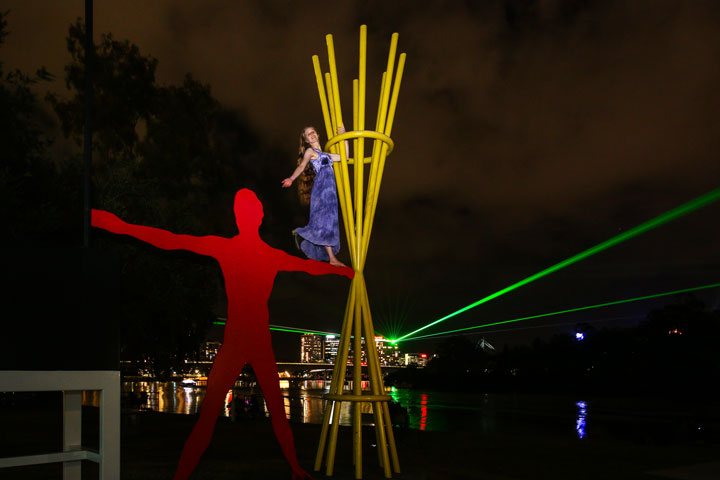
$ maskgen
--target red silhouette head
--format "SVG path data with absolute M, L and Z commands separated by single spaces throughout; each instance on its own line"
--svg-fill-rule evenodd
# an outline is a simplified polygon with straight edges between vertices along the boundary
M 236 223 L 240 231 L 248 230 L 251 226 L 256 229 L 261 225 L 264 214 L 262 204 L 253 191 L 246 189 L 241 189 L 236 193 L 234 203 L 234 210 L 236 219 Z

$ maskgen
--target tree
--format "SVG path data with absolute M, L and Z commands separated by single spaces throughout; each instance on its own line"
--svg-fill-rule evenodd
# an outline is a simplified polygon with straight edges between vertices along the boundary
M 231 208 L 233 196 L 240 186 L 261 192 L 266 211 L 263 234 L 272 237 L 270 243 L 290 246 L 289 224 L 297 209 L 288 208 L 288 196 L 276 184 L 294 164 L 294 158 L 264 145 L 240 113 L 221 107 L 208 87 L 187 75 L 181 85 L 159 85 L 155 79 L 158 59 L 142 54 L 138 46 L 103 33 L 93 52 L 94 81 L 93 150 L 93 207 L 109 210 L 133 221 L 191 234 L 214 233 L 230 236 L 236 228 Z M 20 71 L 6 72 L 0 62 L 0 140 L 3 146 L 3 161 L 0 167 L 0 206 L 3 244 L 14 247 L 79 247 L 82 236 L 82 146 L 84 122 L 84 28 L 80 19 L 70 26 L 66 44 L 72 60 L 64 69 L 64 82 L 69 94 L 45 96 L 56 116 L 51 115 L 33 91 L 36 84 L 54 79 L 43 67 L 32 76 Z M 95 231 L 93 245 L 114 258 L 121 273 L 118 288 L 122 359 L 151 361 L 159 375 L 180 369 L 196 351 L 215 315 L 214 308 L 223 292 L 216 263 L 198 256 L 161 254 L 152 248 L 127 239 L 110 238 Z M 49 134 L 58 118 L 64 136 L 74 140 L 78 148 L 69 155 L 51 151 Z M 27 275 L 27 282 L 14 289 L 29 299 L 37 276 Z M 7 13 L 0 13 L 0 48 L 7 34 Z M 25 260 L 18 258 L 7 272 L 27 271 Z M 52 278 L 63 278 L 63 272 L 43 259 L 45 269 L 53 272 Z M 29 302 L 16 302 L 21 312 Z M 67 280 L 65 289 L 78 290 Z M 64 290 L 56 290 L 55 296 L 62 298 Z
M 139 223 L 162 225 L 181 230 L 196 230 L 206 216 L 200 215 L 196 200 L 202 189 L 196 184 L 212 155 L 210 134 L 217 105 L 208 88 L 188 77 L 180 88 L 159 86 L 155 81 L 156 59 L 142 54 L 137 46 L 127 41 L 117 41 L 109 34 L 103 34 L 93 53 L 94 83 L 93 142 L 93 205 L 116 213 Z M 214 317 L 212 309 L 216 299 L 217 267 L 212 262 L 179 254 L 169 256 L 127 239 L 108 238 L 98 235 L 97 246 L 112 253 L 119 259 L 123 280 L 120 293 L 122 300 L 121 355 L 124 360 L 148 360 L 158 376 L 165 377 L 184 368 L 184 360 L 197 352 Z M 47 97 L 59 117 L 65 135 L 81 145 L 84 125 L 84 30 L 79 20 L 70 26 L 67 45 L 73 61 L 65 67 L 65 83 L 71 94 L 68 100 L 52 94 Z M 69 163 L 80 164 L 80 156 L 78 151 Z
M 53 77 L 44 67 L 40 67 L 33 76 L 19 70 L 5 71 L 4 64 L 0 61 L 0 139 L 3 160 L 0 169 L 0 210 L 2 216 L 0 236 L 2 243 L 8 246 L 28 245 L 57 237 L 52 234 L 63 227 L 56 214 L 62 206 L 61 196 L 62 182 L 58 182 L 58 171 L 48 157 L 48 148 L 51 143 L 43 130 L 50 121 L 32 88 L 40 82 L 50 81 Z M 0 48 L 7 35 L 7 12 L 0 12 Z

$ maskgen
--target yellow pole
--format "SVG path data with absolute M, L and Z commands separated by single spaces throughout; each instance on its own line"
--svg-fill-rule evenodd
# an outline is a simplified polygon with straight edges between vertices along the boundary
M 353 370 L 353 394 L 358 396 L 362 393 L 361 389 L 362 375 L 361 371 L 362 367 L 362 336 L 361 305 L 356 300 L 355 306 L 354 341 Z M 355 402 L 353 413 L 353 440 L 355 468 L 355 475 L 357 479 L 362 478 L 362 427 L 361 402 Z M 356 292 L 356 299 L 362 296 L 361 290 L 361 286 L 364 282 L 362 273 L 358 272 L 356 275 L 357 280 L 355 284 Z
M 342 402 L 339 401 L 334 403 L 334 408 L 332 414 L 332 424 L 330 430 L 330 439 L 326 462 L 326 476 L 333 476 L 335 455 L 336 451 L 339 422 L 340 413 L 342 406 Z
M 383 72 L 381 80 L 380 90 L 380 94 L 378 98 L 378 105 L 376 119 L 376 123 L 375 130 L 379 132 L 380 130 L 380 124 L 382 105 L 384 94 L 387 87 L 387 72 Z
M 356 301 L 355 310 L 354 336 L 353 349 L 353 395 L 361 395 L 361 382 L 362 378 L 361 367 L 362 348 L 361 343 L 361 332 L 360 311 Z M 362 427 L 361 403 L 355 402 L 352 409 L 353 421 L 353 461 L 355 468 L 355 478 L 358 479 L 362 477 Z M 358 112 L 358 81 L 353 79 L 353 130 L 357 130 Z M 358 164 L 362 170 L 362 162 L 356 160 L 354 165 L 355 179 L 355 190 L 357 193 L 358 185 Z M 362 235 L 356 230 L 356 241 L 355 256 L 358 257 L 357 247 L 361 244 Z M 354 151 L 357 152 L 357 140 L 355 140 L 355 146 Z M 362 275 L 358 271 L 355 276 Z
M 382 93 L 378 110 L 378 116 L 376 130 L 383 133 L 387 116 L 388 103 L 390 98 L 390 84 L 392 86 L 393 72 L 399 35 L 395 32 L 391 38 L 391 42 L 383 85 Z M 373 188 L 373 197 L 368 197 L 369 210 L 373 211 L 373 205 L 376 201 L 379 190 L 380 177 L 381 173 L 380 169 L 376 166 L 375 178 L 372 179 L 375 185 Z M 378 162 L 384 145 L 380 146 L 376 141 L 373 150 L 372 163 Z M 370 227 L 371 218 L 366 213 L 363 229 L 366 232 Z M 368 247 L 364 246 L 360 250 L 364 250 Z
M 334 97 L 332 89 L 332 84 L 330 75 L 327 71 L 324 76 L 327 93 L 328 104 L 330 112 L 331 124 L 328 131 L 328 138 L 332 138 L 337 130 L 337 126 L 336 111 L 333 105 Z
M 331 104 L 335 112 L 335 117 L 336 125 L 333 133 L 337 132 L 337 125 L 342 124 L 342 115 L 340 103 L 339 91 L 333 39 L 332 35 L 326 35 L 326 41 L 328 52 L 328 57 L 333 98 Z M 347 193 L 345 196 L 346 210 L 352 219 L 352 200 L 350 195 L 349 174 L 345 149 L 339 144 L 338 148 L 341 159 L 342 179 L 342 187 L 338 186 L 343 189 Z M 355 231 L 351 228 L 346 234 L 348 241 L 351 246 L 351 256 L 353 267 L 357 269 L 359 265 L 359 260 L 357 256 L 357 247 Z
M 346 319 L 347 326 L 345 330 L 345 337 L 341 337 L 338 353 L 336 360 L 337 380 L 335 382 L 335 375 L 331 384 L 331 394 L 339 395 L 343 395 L 345 372 L 347 365 L 350 340 L 353 322 L 354 320 L 353 316 L 357 299 L 357 282 L 354 277 L 351 283 L 350 304 L 353 308 L 348 309 L 348 315 Z M 332 424 L 330 428 L 330 443 L 328 447 L 326 470 L 327 476 L 332 476 L 333 471 L 338 432 L 340 412 L 342 405 L 341 401 L 334 402 L 334 408 L 332 414 Z M 334 389 L 332 383 L 336 384 Z
M 340 403 L 333 400 L 327 400 L 325 409 L 323 423 L 319 445 L 314 466 L 314 471 L 319 471 L 322 461 L 328 431 L 329 421 L 329 414 L 333 409 L 327 407 Z M 345 307 L 344 319 L 340 335 L 341 343 L 344 338 L 349 337 L 349 333 L 352 322 L 352 309 L 356 299 L 355 292 L 352 288 Z M 330 392 L 334 394 L 338 393 L 338 383 L 342 386 L 344 375 L 343 366 L 336 358 L 331 381 Z
M 353 346 L 353 395 L 361 395 L 362 367 L 362 333 L 361 329 L 362 325 L 360 321 L 361 315 L 359 306 L 356 301 L 355 308 L 354 339 Z M 352 409 L 353 419 L 353 461 L 355 468 L 355 476 L 357 480 L 362 477 L 362 426 L 361 403 L 355 402 Z M 358 80 L 353 80 L 353 130 L 357 130 L 358 110 Z M 355 190 L 356 194 L 360 186 L 358 183 L 359 178 L 357 172 L 363 168 L 362 162 L 356 161 L 354 167 Z M 355 223 L 356 235 L 356 242 L 355 257 L 359 258 L 357 248 L 362 242 L 362 237 L 361 232 L 357 231 L 357 226 Z M 361 272 L 356 272 L 356 277 L 361 276 Z M 357 205 L 357 195 L 355 198 L 355 205 Z M 362 281 L 358 278 L 357 285 Z M 357 139 L 354 143 L 357 145 Z
M 354 78 L 353 83 L 353 125 L 352 130 L 355 131 L 359 130 L 358 125 L 358 111 L 359 91 L 358 93 L 359 84 L 358 80 Z M 353 152 L 356 152 L 357 152 L 357 148 L 358 138 L 356 137 L 353 141 Z M 357 164 L 355 157 L 352 163 L 356 166 Z M 357 155 L 354 153 L 354 157 Z
M 356 159 L 355 164 L 355 199 L 356 219 L 355 226 L 358 238 L 361 238 L 363 234 L 363 200 L 364 168 L 364 138 L 361 137 L 355 144 L 354 154 Z M 364 130 L 365 126 L 365 105 L 366 83 L 366 60 L 367 38 L 367 27 L 363 24 L 360 29 L 359 59 L 357 113 L 357 124 L 354 130 Z M 358 241 L 358 257 L 362 254 L 360 253 L 362 242 Z M 363 262 L 359 260 L 357 268 L 361 271 Z
M 360 228 L 362 221 L 362 196 L 363 174 L 364 166 L 363 159 L 358 154 L 358 145 L 364 140 L 356 136 L 354 142 L 354 191 L 355 193 L 354 202 L 356 218 L 354 220 L 354 226 L 356 234 L 356 255 L 359 259 L 359 249 L 361 244 L 362 232 Z M 359 106 L 359 82 L 356 78 L 353 82 L 353 131 L 361 130 L 358 125 L 359 118 L 359 114 L 358 110 Z
M 378 139 L 373 142 L 372 148 L 369 177 L 365 202 L 365 210 L 366 212 L 371 210 L 369 203 L 374 201 L 375 197 L 375 191 L 377 183 L 377 172 L 378 162 L 372 160 L 376 158 L 374 153 L 381 143 Z M 386 84 L 387 72 L 383 72 L 378 103 L 375 131 L 379 131 L 380 119 L 381 115 L 383 95 L 386 88 Z M 363 232 L 367 231 L 367 226 L 364 224 Z
M 357 273 L 360 277 L 358 281 L 358 289 L 361 289 L 364 282 L 362 271 L 361 247 L 363 234 L 362 227 L 363 214 L 362 203 L 364 163 L 364 139 L 360 138 L 354 142 L 355 163 L 354 167 L 355 193 L 355 208 L 356 254 L 357 262 L 355 266 Z M 366 26 L 362 26 L 360 34 L 359 77 L 354 83 L 354 93 L 353 98 L 355 116 L 353 130 L 364 130 L 365 76 L 365 66 Z M 362 336 L 361 305 L 356 301 L 355 346 L 354 363 L 355 367 L 353 383 L 355 395 L 362 395 Z M 362 479 L 362 428 L 361 401 L 354 404 L 355 410 L 354 427 L 357 431 L 354 438 L 355 479 Z M 369 347 L 369 338 L 365 336 L 366 351 Z
M 382 378 L 377 350 L 374 341 L 374 331 L 369 313 L 370 311 L 365 282 L 363 281 L 360 286 L 360 290 L 358 293 L 360 297 L 360 302 L 357 302 L 362 306 L 363 312 L 362 318 L 366 335 L 372 339 L 373 348 L 367 348 L 368 356 L 367 360 L 368 366 L 368 377 L 371 381 L 372 395 L 379 395 L 384 394 L 382 387 Z M 378 446 L 380 457 L 380 465 L 383 467 L 386 478 L 390 478 L 390 470 L 384 424 L 384 420 L 382 415 L 375 415 L 376 426 L 376 430 L 378 438 Z M 374 402 L 373 407 L 373 412 L 382 412 L 381 402 Z
M 342 112 L 339 97 L 339 92 L 337 72 L 333 36 L 329 33 L 326 37 L 326 43 L 328 51 L 328 59 L 330 72 L 331 83 L 334 94 L 333 99 L 333 106 L 335 110 L 336 118 L 339 124 L 342 118 Z
M 382 410 L 381 412 L 384 418 L 384 422 L 386 427 L 387 441 L 390 447 L 390 452 L 392 459 L 394 471 L 400 474 L 400 468 L 392 426 L 391 419 L 389 413 L 389 408 L 387 402 L 383 402 L 381 406 Z M 372 392 L 374 394 L 381 394 L 385 392 L 382 391 L 383 385 L 377 348 L 368 353 L 376 358 L 373 363 L 376 367 L 373 373 L 374 379 L 373 384 L 377 390 Z M 371 312 L 366 284 L 363 282 L 362 298 L 362 302 L 365 309 L 363 319 L 367 329 L 372 329 L 373 327 Z
M 379 194 L 384 168 L 388 145 L 383 143 L 379 160 L 377 179 L 377 184 L 374 191 L 374 197 L 370 203 L 370 212 L 366 211 L 365 219 L 368 225 L 365 236 L 363 245 L 361 247 L 361 252 L 366 252 L 369 247 L 369 242 L 377 204 L 377 199 Z M 389 137 L 391 133 L 402 79 L 406 57 L 406 54 L 402 53 L 399 58 L 397 75 L 395 80 L 389 114 L 388 114 L 386 127 L 383 133 Z
M 329 74 L 326 75 L 326 82 L 324 84 L 318 56 L 314 55 L 312 58 L 313 64 L 323 117 L 326 128 L 327 139 L 334 137 L 334 115 L 331 115 L 331 111 L 328 106 L 328 98 L 332 98 L 330 89 Z M 342 189 L 338 189 L 339 202 L 341 209 L 345 231 L 347 232 L 349 228 L 348 222 L 351 217 L 347 211 L 347 205 L 344 198 L 345 193 Z M 336 180 L 336 185 L 342 185 L 341 169 L 336 168 L 334 164 L 333 169 Z M 328 90 L 326 95 L 325 85 L 327 85 Z M 348 248 L 352 248 L 349 244 Z
M 336 130 L 335 109 L 328 107 L 328 103 L 325 97 L 325 90 L 322 86 L 322 76 L 320 70 L 320 65 L 316 54 L 313 58 L 313 63 L 317 62 L 315 69 L 315 74 L 318 84 L 318 92 L 320 95 L 320 102 L 323 108 L 323 117 L 325 121 L 325 128 L 328 133 L 328 139 L 332 138 Z M 350 243 L 350 236 L 349 232 L 351 228 L 352 208 L 348 212 L 348 205 L 345 199 L 345 191 L 341 188 L 343 184 L 342 169 L 338 166 L 336 162 L 333 162 L 333 172 L 335 175 L 335 184 L 337 185 L 338 199 L 343 219 L 343 225 L 345 228 L 345 237 Z M 333 99 L 331 82 L 330 81 L 330 73 L 325 73 L 325 84 L 327 87 L 327 98 Z M 352 249 L 352 244 L 348 244 L 348 249 Z M 329 110 L 329 115 L 325 110 Z
M 386 78 L 386 85 L 388 88 L 384 89 L 383 94 L 381 113 L 378 132 L 384 132 L 385 123 L 387 112 L 387 108 L 389 96 L 389 86 L 392 85 L 393 79 L 393 73 L 398 40 L 399 36 L 396 32 L 391 36 L 391 43 L 388 55 L 388 58 L 386 70 L 387 73 Z
M 406 54 L 402 53 L 399 58 L 398 65 L 398 70 L 396 76 L 387 122 L 384 133 L 389 137 L 391 133 L 398 99 L 406 58 Z
M 320 65 L 319 62 L 319 57 L 313 54 L 312 58 L 315 76 L 318 89 L 318 92 L 321 104 L 321 108 L 324 122 L 326 127 L 326 134 L 327 138 L 331 138 L 332 134 L 332 123 L 330 119 L 330 115 L 327 98 Z

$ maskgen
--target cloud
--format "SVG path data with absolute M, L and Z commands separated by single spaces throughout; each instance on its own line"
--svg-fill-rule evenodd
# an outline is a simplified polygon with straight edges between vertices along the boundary
M 368 119 L 374 118 L 380 80 L 392 31 L 400 32 L 399 50 L 409 53 L 393 133 L 396 148 L 387 162 L 368 266 L 383 269 L 376 280 L 391 285 L 410 275 L 450 296 L 485 285 L 477 272 L 485 268 L 497 275 L 496 284 L 546 266 L 717 187 L 720 170 L 719 90 L 720 8 L 714 1 L 681 2 L 665 0 L 591 2 L 563 0 L 464 2 L 309 2 L 139 1 L 96 3 L 96 33 L 112 31 L 116 38 L 127 38 L 160 60 L 158 75 L 161 82 L 178 83 L 186 71 L 210 86 L 223 105 L 242 113 L 265 140 L 288 154 L 288 168 L 292 167 L 299 129 L 312 122 L 321 128 L 321 115 L 311 60 L 315 53 L 326 66 L 325 33 L 334 33 L 346 125 L 351 117 L 351 80 L 356 71 L 359 24 L 369 24 Z M 63 40 L 68 24 L 83 11 L 73 2 L 10 1 L 12 34 L 2 52 L 8 65 L 25 68 L 45 64 L 57 73 L 68 59 Z M 693 250 L 702 253 L 709 264 L 717 264 L 718 256 L 707 255 L 720 227 L 708 223 L 686 227 L 704 231 Z M 682 242 L 683 234 L 676 232 L 667 242 Z

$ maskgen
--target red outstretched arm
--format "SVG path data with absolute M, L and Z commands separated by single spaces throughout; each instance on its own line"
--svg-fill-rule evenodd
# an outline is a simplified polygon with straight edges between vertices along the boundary
M 342 275 L 352 279 L 355 274 L 354 270 L 350 267 L 339 267 L 333 266 L 326 262 L 322 262 L 311 259 L 302 259 L 283 252 L 283 258 L 280 266 L 280 270 L 289 271 L 302 271 L 314 275 L 320 275 L 331 274 Z
M 212 255 L 212 250 L 208 248 L 214 237 L 197 237 L 189 235 L 177 234 L 162 229 L 140 225 L 130 224 L 122 220 L 115 215 L 107 211 L 92 209 L 91 222 L 92 226 L 106 230 L 113 233 L 129 235 L 159 248 L 169 250 L 175 250 L 182 249 L 205 255 Z

